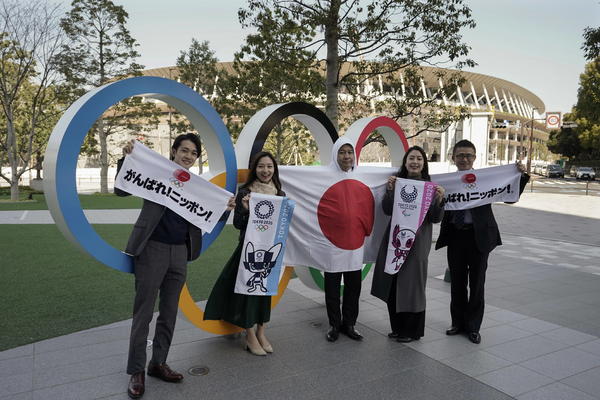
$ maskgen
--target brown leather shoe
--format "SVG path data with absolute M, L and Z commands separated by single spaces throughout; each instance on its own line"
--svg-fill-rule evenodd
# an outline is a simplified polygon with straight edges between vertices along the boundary
M 147 374 L 150 376 L 155 377 L 167 382 L 171 382 L 175 383 L 179 382 L 183 380 L 183 375 L 173 370 L 165 363 L 161 364 L 148 364 L 148 370 Z
M 144 393 L 145 389 L 145 375 L 144 371 L 142 371 L 131 375 L 128 387 L 128 396 L 133 399 L 138 399 L 142 397 Z

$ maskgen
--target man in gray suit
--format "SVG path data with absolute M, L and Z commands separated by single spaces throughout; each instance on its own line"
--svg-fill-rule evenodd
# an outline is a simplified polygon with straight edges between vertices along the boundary
M 199 257 L 202 243 L 202 231 L 166 207 L 144 199 L 143 207 L 130 235 L 125 252 L 134 256 L 135 292 L 127 371 L 131 376 L 128 388 L 128 395 L 132 398 L 141 398 L 145 390 L 145 371 L 147 338 L 157 296 L 160 291 L 159 306 L 159 313 L 156 324 L 152 357 L 148 365 L 148 375 L 170 382 L 181 382 L 183 375 L 172 370 L 166 363 L 176 321 L 179 296 L 186 279 L 187 263 Z M 171 151 L 171 160 L 188 170 L 196 161 L 200 153 L 201 144 L 198 136 L 189 132 L 175 138 Z M 133 152 L 133 141 L 123 147 L 124 156 Z M 115 187 L 115 193 L 120 196 L 126 196 L 130 194 Z M 232 196 L 228 205 L 228 211 L 232 209 L 234 204 Z M 121 168 L 124 158 L 118 160 L 118 171 Z M 227 218 L 228 212 L 222 216 Z

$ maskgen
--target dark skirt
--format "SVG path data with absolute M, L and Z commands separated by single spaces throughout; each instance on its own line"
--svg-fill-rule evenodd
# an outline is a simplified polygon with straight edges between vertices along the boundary
M 408 337 L 417 340 L 424 336 L 425 320 L 425 310 L 420 312 L 396 312 L 396 287 L 397 273 L 392 280 L 392 285 L 388 299 L 387 304 L 391 328 L 392 332 L 397 334 L 401 337 Z
M 424 336 L 425 318 L 425 311 L 420 312 L 408 312 L 390 313 L 390 322 L 392 331 L 402 337 L 408 337 L 417 340 Z
M 250 328 L 257 324 L 262 324 L 270 321 L 271 305 L 271 296 L 255 296 L 238 294 L 234 292 L 238 268 L 242 252 L 243 241 L 240 241 L 237 247 L 221 273 L 214 286 L 208 300 L 204 314 L 204 320 L 222 320 L 243 328 Z

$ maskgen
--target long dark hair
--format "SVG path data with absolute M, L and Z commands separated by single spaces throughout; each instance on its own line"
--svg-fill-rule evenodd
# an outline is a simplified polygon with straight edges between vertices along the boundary
M 403 158 L 401 167 L 397 174 L 398 177 L 403 178 L 408 178 L 408 171 L 406 167 L 406 162 L 409 155 L 414 149 L 420 152 L 423 158 L 424 163 L 423 168 L 421 172 L 421 178 L 427 181 L 431 181 L 428 169 L 428 163 L 426 154 L 424 150 L 420 146 L 416 146 L 416 145 L 409 148 L 406 152 Z
M 248 177 L 246 181 L 241 188 L 246 188 L 250 186 L 254 181 L 258 179 L 256 171 L 259 160 L 264 157 L 268 157 L 272 160 L 274 167 L 274 172 L 272 177 L 272 181 L 276 188 L 278 193 L 281 192 L 281 184 L 279 178 L 278 166 L 276 161 L 273 155 L 269 152 L 265 151 L 261 151 L 253 156 L 250 165 L 250 171 Z

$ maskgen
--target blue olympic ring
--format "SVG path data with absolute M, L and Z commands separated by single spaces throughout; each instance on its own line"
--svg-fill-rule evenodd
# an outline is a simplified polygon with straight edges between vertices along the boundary
M 237 182 L 237 167 L 234 149 L 229 133 L 221 118 L 211 105 L 200 95 L 188 87 L 172 80 L 155 77 L 135 77 L 111 83 L 92 90 L 72 104 L 63 115 L 54 129 L 48 144 L 45 159 L 45 180 L 44 187 L 49 208 L 58 227 L 69 240 L 100 262 L 112 268 L 125 272 L 133 272 L 133 262 L 132 257 L 113 247 L 101 238 L 87 221 L 78 198 L 76 186 L 76 166 L 81 146 L 87 133 L 94 123 L 110 106 L 129 97 L 141 95 L 163 101 L 173 106 L 186 116 L 201 136 L 206 146 L 210 165 L 217 171 L 225 170 L 226 176 L 225 189 L 235 193 Z M 211 233 L 203 235 L 202 253 L 206 250 L 222 231 L 225 221 L 218 223 Z

